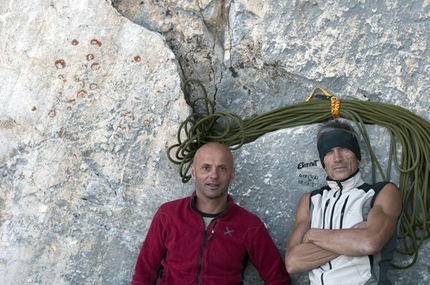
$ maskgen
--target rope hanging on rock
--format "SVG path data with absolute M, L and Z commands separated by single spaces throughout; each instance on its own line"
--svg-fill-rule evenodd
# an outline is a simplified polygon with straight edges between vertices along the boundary
M 372 162 L 372 177 L 376 183 L 376 168 L 383 180 L 390 180 L 391 166 L 394 163 L 400 174 L 399 186 L 403 197 L 403 213 L 399 223 L 401 245 L 396 248 L 399 253 L 413 256 L 412 261 L 405 265 L 392 265 L 397 268 L 408 268 L 416 262 L 418 255 L 418 250 L 424 240 L 430 238 L 430 212 L 428 195 L 430 190 L 430 123 L 406 109 L 397 106 L 376 102 L 337 99 L 321 88 L 315 88 L 305 102 L 276 109 L 248 119 L 242 119 L 235 114 L 224 112 L 215 112 L 214 103 L 208 99 L 205 88 L 198 80 L 190 79 L 183 85 L 183 90 L 187 104 L 192 108 L 192 112 L 180 126 L 178 131 L 177 138 L 178 143 L 168 148 L 168 157 L 170 161 L 180 166 L 180 175 L 184 184 L 191 179 L 189 171 L 196 150 L 201 146 L 209 142 L 219 142 L 229 146 L 231 150 L 235 150 L 265 134 L 276 130 L 323 122 L 331 118 L 341 117 L 353 121 L 361 133 L 365 143 L 369 149 Z M 388 168 L 385 174 L 371 147 L 365 128 L 365 124 L 385 126 L 391 137 L 391 141 Z M 203 91 L 203 96 L 191 101 L 186 86 L 191 83 L 197 83 Z M 197 113 L 197 105 L 201 101 L 204 105 L 205 114 Z M 401 146 L 401 157 L 399 162 L 397 155 L 398 146 Z M 320 98 L 329 100 L 310 100 L 314 98 Z M 319 90 L 324 95 L 316 94 Z

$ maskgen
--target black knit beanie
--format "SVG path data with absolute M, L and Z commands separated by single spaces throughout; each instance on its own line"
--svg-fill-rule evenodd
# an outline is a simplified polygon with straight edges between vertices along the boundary
M 323 168 L 325 168 L 324 162 L 324 158 L 327 153 L 332 149 L 336 147 L 343 147 L 348 149 L 352 151 L 356 156 L 359 161 L 361 161 L 361 154 L 359 145 L 357 139 L 349 132 L 342 130 L 338 129 L 336 130 L 331 130 L 326 132 L 322 134 L 318 141 L 317 146 L 319 153 L 320 160 L 322 164 Z

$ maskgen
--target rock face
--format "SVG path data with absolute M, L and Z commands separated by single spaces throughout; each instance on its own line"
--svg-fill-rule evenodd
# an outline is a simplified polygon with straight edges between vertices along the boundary
M 337 97 L 384 102 L 403 106 L 428 119 L 430 115 L 425 111 L 428 101 L 424 94 L 429 85 L 429 72 L 426 65 L 429 54 L 427 34 L 429 29 L 430 6 L 427 2 L 399 0 L 395 1 L 310 1 L 306 0 L 292 1 L 269 0 L 265 1 L 250 0 L 196 1 L 181 0 L 165 1 L 113 0 L 113 4 L 124 16 L 141 25 L 164 35 L 168 44 L 176 55 L 187 78 L 193 77 L 201 80 L 216 99 L 217 110 L 233 112 L 247 117 L 263 113 L 278 107 L 304 101 L 314 87 L 324 87 Z
M 120 16 L 108 2 L 98 0 L 55 2 L 44 1 L 16 1 L 0 5 L 2 23 L 0 71 L 1 75 L 0 163 L 0 226 L 0 284 L 127 284 L 130 280 L 137 253 L 159 201 L 183 196 L 183 188 L 174 175 L 177 171 L 166 157 L 166 148 L 174 142 L 176 131 L 189 111 L 183 99 L 177 61 L 162 36 L 139 26 Z
M 162 203 L 191 194 L 193 182 L 181 183 L 177 166 L 167 159 L 166 149 L 175 143 L 177 130 L 191 110 L 185 102 L 181 88 L 184 79 L 197 78 L 204 84 L 218 111 L 225 111 L 247 118 L 284 106 L 304 101 L 314 87 L 323 87 L 337 97 L 399 105 L 430 122 L 430 100 L 426 93 L 430 83 L 428 36 L 430 29 L 430 5 L 425 1 L 283 1 L 279 0 L 259 1 L 176 1 L 98 0 L 32 1 L 16 0 L 0 2 L 0 284 L 129 284 L 138 252 L 157 207 Z M 285 243 L 292 228 L 297 201 L 303 193 L 322 184 L 325 176 L 320 166 L 314 143 L 316 125 L 307 125 L 269 133 L 233 152 L 238 171 L 230 192 L 238 203 L 261 217 L 268 227 L 281 253 L 285 255 Z M 426 259 L 430 249 L 427 241 L 421 248 L 417 263 L 410 269 L 389 271 L 394 284 L 427 284 L 430 274 Z M 367 128 L 379 160 L 386 168 L 389 136 L 385 129 L 373 124 Z M 263 284 L 250 264 L 245 284 Z M 367 152 L 360 167 L 369 180 L 372 172 Z M 307 274 L 292 275 L 294 284 L 304 284 Z M 190 93 L 194 97 L 202 95 L 197 88 Z M 393 182 L 398 181 L 398 174 L 393 173 Z

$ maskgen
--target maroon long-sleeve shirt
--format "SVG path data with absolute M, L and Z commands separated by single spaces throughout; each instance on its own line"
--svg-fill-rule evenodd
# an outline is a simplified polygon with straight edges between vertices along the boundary
M 235 204 L 231 196 L 227 197 L 229 202 L 227 210 L 220 216 L 214 219 L 206 231 L 201 215 L 192 208 L 194 195 L 163 204 L 156 213 L 154 217 L 138 257 L 131 285 L 153 285 L 157 279 L 157 284 L 182 285 L 193 284 L 216 285 L 241 284 L 247 259 L 251 261 L 255 266 L 266 285 L 290 285 L 290 279 L 281 256 L 262 221 L 255 215 Z

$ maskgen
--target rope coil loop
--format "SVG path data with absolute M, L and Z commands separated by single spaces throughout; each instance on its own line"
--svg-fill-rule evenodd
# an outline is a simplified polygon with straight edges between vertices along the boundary
M 243 145 L 253 141 L 265 134 L 276 130 L 324 122 L 332 118 L 343 118 L 353 121 L 359 130 L 370 152 L 372 167 L 372 177 L 375 183 L 377 170 L 383 180 L 390 180 L 391 164 L 395 166 L 399 173 L 399 188 L 402 194 L 404 210 L 399 222 L 399 229 L 400 233 L 398 237 L 401 241 L 397 248 L 398 253 L 412 256 L 412 260 L 405 265 L 391 264 L 396 268 L 403 269 L 411 267 L 416 261 L 418 256 L 418 251 L 424 240 L 430 238 L 430 203 L 428 195 L 430 191 L 430 122 L 401 107 L 377 102 L 350 100 L 342 99 L 342 112 L 340 112 L 340 100 L 330 94 L 322 88 L 315 88 L 305 101 L 294 105 L 286 106 L 246 119 L 242 119 L 235 114 L 223 112 L 215 112 L 214 103 L 209 100 L 204 87 L 199 80 L 190 79 L 185 82 L 183 90 L 186 102 L 192 108 L 192 112 L 180 126 L 177 137 L 178 143 L 168 148 L 167 153 L 170 161 L 179 165 L 179 173 L 184 184 L 191 179 L 189 172 L 194 155 L 198 148 L 208 142 L 216 141 L 224 144 L 232 150 L 238 149 Z M 391 137 L 389 161 L 385 174 L 372 149 L 365 127 L 365 125 L 379 125 L 386 128 Z M 197 83 L 203 91 L 203 96 L 191 101 L 186 86 L 190 83 Z M 198 101 L 203 101 L 205 114 L 198 113 L 196 105 Z M 399 159 L 396 152 L 399 148 L 401 152 Z M 314 98 L 324 100 L 310 100 Z
M 245 131 L 242 119 L 235 114 L 222 112 L 215 112 L 214 103 L 208 98 L 206 90 L 200 81 L 193 79 L 189 79 L 184 84 L 182 89 L 187 103 L 193 111 L 178 128 L 177 139 L 178 143 L 173 145 L 168 148 L 167 152 L 169 160 L 174 163 L 180 165 L 180 175 L 184 184 L 191 179 L 190 170 L 194 155 L 198 148 L 207 143 L 215 141 L 225 144 L 232 150 L 239 149 L 245 142 Z M 197 83 L 204 95 L 191 101 L 187 88 L 190 83 Z M 204 114 L 198 112 L 197 106 L 198 102 L 203 102 L 204 108 L 203 107 Z

